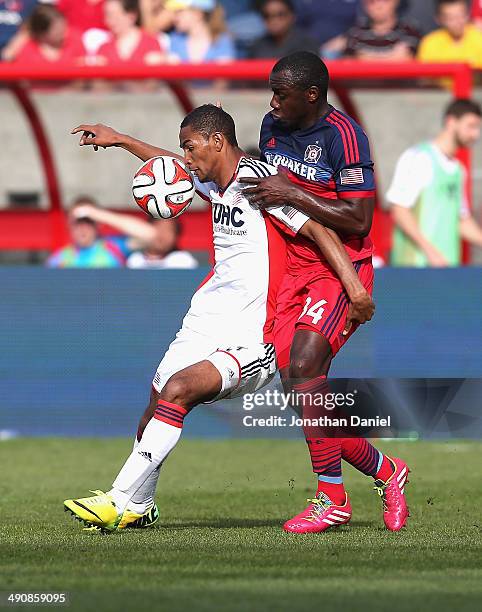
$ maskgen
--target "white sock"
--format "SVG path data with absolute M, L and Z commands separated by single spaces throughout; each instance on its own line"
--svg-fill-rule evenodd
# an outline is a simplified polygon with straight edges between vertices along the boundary
M 129 509 L 139 514 L 143 514 L 154 504 L 155 494 L 160 473 L 161 464 L 150 474 L 131 499 L 128 504 Z M 133 449 L 135 450 L 139 443 L 136 434 Z
M 146 480 L 156 469 L 174 447 L 180 438 L 182 428 L 171 425 L 159 420 L 152 418 L 147 425 L 143 433 L 141 441 L 135 447 L 114 482 L 112 490 L 109 491 L 119 512 L 123 512 L 130 500 Z

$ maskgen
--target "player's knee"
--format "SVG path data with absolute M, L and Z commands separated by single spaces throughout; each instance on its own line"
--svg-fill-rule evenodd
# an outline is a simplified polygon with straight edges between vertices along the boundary
M 310 379 L 320 375 L 318 365 L 311 359 L 307 356 L 301 355 L 293 358 L 290 364 L 290 379 L 295 381 L 301 379 Z
M 192 382 L 187 377 L 174 375 L 167 381 L 160 394 L 160 399 L 185 407 L 190 405 L 192 401 L 193 391 L 193 387 Z
M 295 353 L 291 355 L 289 374 L 290 372 L 290 379 L 295 381 L 301 379 L 311 379 L 327 373 L 325 365 L 326 361 L 326 355 L 322 352 L 316 351 L 306 347 L 304 350 Z

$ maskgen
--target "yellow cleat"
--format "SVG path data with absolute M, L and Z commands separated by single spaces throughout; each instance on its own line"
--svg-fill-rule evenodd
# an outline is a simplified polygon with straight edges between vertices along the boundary
M 123 514 L 119 514 L 112 498 L 107 494 L 99 490 L 93 490 L 94 496 L 90 497 L 75 499 L 64 500 L 64 510 L 69 512 L 78 520 L 82 522 L 88 527 L 96 527 L 103 531 L 113 531 L 117 529 Z
M 159 517 L 159 512 L 156 504 L 153 504 L 145 513 L 141 514 L 136 513 L 128 508 L 124 512 L 117 528 L 119 529 L 130 528 L 145 528 L 149 527 L 158 521 Z

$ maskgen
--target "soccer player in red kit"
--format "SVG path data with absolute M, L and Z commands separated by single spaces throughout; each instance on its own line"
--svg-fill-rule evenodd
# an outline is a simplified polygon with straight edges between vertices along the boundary
M 273 93 L 270 112 L 263 119 L 259 144 L 263 159 L 278 168 L 278 174 L 260 180 L 242 179 L 247 185 L 245 192 L 252 203 L 264 207 L 287 203 L 334 231 L 340 236 L 365 288 L 371 293 L 373 286 L 372 243 L 368 236 L 373 218 L 375 183 L 367 136 L 355 121 L 329 104 L 327 98 L 329 75 L 326 66 L 317 55 L 306 52 L 298 52 L 280 59 L 271 71 L 270 82 Z M 303 418 L 317 417 L 320 411 L 312 399 L 327 390 L 326 378 L 333 358 L 357 327 L 345 330 L 349 306 L 347 297 L 338 279 L 318 249 L 301 236 L 293 236 L 288 244 L 287 270 L 278 294 L 274 337 L 279 369 L 285 382 L 302 397 Z M 364 473 L 375 478 L 375 487 L 383 501 L 384 521 L 387 528 L 396 532 L 405 525 L 408 514 L 404 491 L 409 468 L 402 460 L 384 455 L 363 438 L 349 437 L 324 437 L 320 430 L 304 427 L 314 472 L 318 474 L 318 490 L 307 509 L 284 524 L 285 530 L 298 533 L 319 532 L 351 520 L 351 506 L 343 484 L 341 466 L 342 458 Z

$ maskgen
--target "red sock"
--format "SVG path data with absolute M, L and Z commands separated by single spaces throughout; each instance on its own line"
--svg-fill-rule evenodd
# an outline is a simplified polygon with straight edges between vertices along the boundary
M 376 479 L 379 479 L 385 482 L 389 479 L 392 475 L 394 471 L 393 465 L 387 456 L 383 454 L 383 459 L 380 468 L 377 472 L 375 476 Z
M 326 482 L 322 480 L 318 480 L 317 493 L 322 492 L 327 495 L 334 504 L 338 505 L 342 505 L 345 503 L 346 497 L 345 489 L 343 483 L 338 483 Z
M 342 479 L 341 462 L 341 438 L 328 438 L 322 426 L 310 426 L 306 425 L 303 429 L 310 454 L 313 470 L 318 476 L 318 486 L 317 493 L 321 491 L 327 495 L 334 504 L 341 505 L 345 502 L 345 491 Z M 316 398 L 330 391 L 325 376 L 320 376 L 311 380 L 293 386 L 293 390 L 297 392 L 302 400 L 299 404 L 302 409 L 302 415 L 304 419 L 319 419 L 323 412 L 323 409 Z

